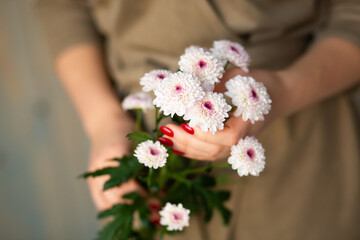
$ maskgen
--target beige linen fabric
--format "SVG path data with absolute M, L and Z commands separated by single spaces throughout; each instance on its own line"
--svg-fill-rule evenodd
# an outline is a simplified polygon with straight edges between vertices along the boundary
M 88 2 L 80 0 L 42 0 L 37 5 L 38 13 L 43 23 L 45 32 L 48 37 L 51 52 L 54 57 L 76 44 L 88 42 L 103 44 L 108 62 L 109 70 L 116 81 L 121 92 L 126 93 L 140 90 L 139 79 L 144 73 L 157 68 L 165 68 L 176 71 L 178 58 L 189 45 L 210 47 L 213 40 L 226 39 L 241 42 L 247 49 L 252 59 L 251 67 L 270 69 L 279 69 L 287 66 L 303 53 L 311 42 L 319 38 L 335 36 L 346 39 L 360 47 L 360 1 L 290 0 L 133 0 L 96 0 Z M 234 179 L 228 187 L 233 193 L 229 206 L 234 212 L 230 228 L 224 228 L 218 216 L 207 226 L 197 217 L 193 217 L 191 225 L 185 232 L 173 239 L 243 239 L 247 240 L 274 239 L 360 239 L 360 209 L 359 126 L 347 94 L 343 93 L 312 106 L 290 117 L 276 121 L 262 133 L 260 139 L 266 150 L 267 162 L 265 172 L 259 177 L 247 177 L 243 183 L 233 171 L 228 174 Z M 102 42 L 100 36 L 104 37 Z

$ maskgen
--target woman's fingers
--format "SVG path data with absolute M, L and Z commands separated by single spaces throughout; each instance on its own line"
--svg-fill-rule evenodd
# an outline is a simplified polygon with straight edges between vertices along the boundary
M 247 121 L 243 121 L 241 117 L 237 117 L 231 116 L 226 122 L 223 130 L 218 131 L 213 135 L 209 132 L 204 132 L 198 127 L 192 128 L 187 125 L 183 124 L 180 126 L 173 124 L 169 124 L 161 128 L 161 129 L 165 135 L 159 139 L 160 142 L 174 149 L 175 153 L 183 155 L 187 157 L 202 160 L 214 160 L 228 156 L 230 152 L 230 147 L 237 144 L 239 140 L 248 134 L 251 128 L 251 124 Z
M 204 158 L 204 160 L 212 160 L 207 158 L 215 156 L 222 150 L 222 146 L 218 145 L 212 144 L 207 143 L 200 140 L 195 136 L 184 131 L 183 128 L 174 124 L 170 124 L 165 126 L 173 131 L 173 137 L 164 137 L 161 139 L 167 139 L 171 140 L 171 144 L 174 149 L 181 152 L 185 153 L 185 156 L 195 158 L 197 159 Z
M 227 146 L 232 146 L 236 144 L 240 138 L 243 138 L 248 132 L 250 128 L 250 122 L 244 122 L 240 117 L 236 117 L 232 116 L 226 122 L 223 130 L 219 130 L 213 135 L 208 132 L 204 132 L 198 127 L 193 128 L 193 134 L 189 134 L 190 130 L 185 130 L 178 126 L 174 124 L 168 124 L 166 127 L 172 130 L 173 134 L 172 138 L 178 141 L 182 142 L 183 145 L 187 146 L 191 145 L 191 147 L 196 149 L 200 151 L 207 151 L 207 147 L 211 147 L 207 144 L 211 144 Z
M 229 152 L 229 147 L 225 145 L 219 144 L 214 144 L 204 141 L 200 139 L 190 130 L 184 126 L 181 127 L 174 124 L 170 124 L 166 126 L 173 133 L 169 136 L 165 136 L 159 139 L 162 143 L 168 146 L 172 147 L 177 151 L 184 153 L 184 156 L 200 160 L 215 160 L 226 156 Z M 201 129 L 195 129 L 195 131 L 201 131 Z M 186 129 L 186 131 L 183 130 Z
M 99 176 L 94 178 L 90 176 L 87 180 L 89 187 L 90 193 L 92 197 L 94 203 L 97 209 L 101 211 L 107 209 L 111 207 L 115 204 L 122 203 L 130 203 L 130 201 L 121 197 L 128 193 L 132 192 L 137 191 L 141 194 L 145 194 L 145 190 L 140 187 L 135 180 L 132 179 L 124 183 L 118 187 L 111 188 L 104 191 L 103 188 L 105 183 L 111 178 L 108 174 L 103 176 Z M 97 156 L 93 158 L 90 162 L 89 171 L 92 172 L 102 168 L 111 167 L 115 167 L 119 166 L 119 162 L 111 160 L 116 157 L 120 157 L 124 154 L 120 154 L 118 149 L 109 149 L 106 151 L 104 151 L 103 155 Z
M 191 158 L 199 160 L 212 161 L 217 159 L 217 155 L 219 154 L 219 150 L 215 150 L 220 146 L 214 145 L 210 145 L 209 143 L 209 147 L 200 151 L 191 147 L 188 145 L 185 146 L 181 141 L 178 141 L 174 139 L 174 145 L 173 149 L 177 151 L 183 152 L 185 157 Z
M 115 187 L 104 191 L 103 188 L 104 184 L 109 178 L 109 176 L 100 176 L 95 178 L 89 178 L 88 181 L 90 189 L 91 194 L 94 202 L 98 210 L 102 211 L 111 207 L 115 204 L 124 203 L 131 203 L 131 201 L 127 199 L 122 198 L 122 196 L 135 191 L 139 192 L 141 195 L 145 195 L 146 193 L 144 189 L 140 187 L 136 181 L 132 179 L 122 184 L 118 187 Z
M 242 117 L 237 117 L 231 116 L 227 121 L 225 124 L 224 129 L 220 130 L 218 130 L 213 136 L 212 134 L 208 132 L 204 132 L 198 127 L 195 128 L 195 133 L 194 135 L 201 141 L 213 144 L 217 144 L 226 146 L 230 147 L 236 144 L 237 144 L 238 140 L 244 137 L 248 132 L 251 126 L 249 122 L 245 122 L 240 118 Z

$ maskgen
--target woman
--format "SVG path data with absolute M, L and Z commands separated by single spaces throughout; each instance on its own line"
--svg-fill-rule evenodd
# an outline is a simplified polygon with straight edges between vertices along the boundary
M 44 0 L 37 3 L 38 12 L 48 39 L 56 70 L 78 111 L 91 143 L 90 171 L 110 165 L 106 160 L 127 154 L 130 144 L 124 137 L 133 127 L 133 121 L 122 109 L 108 76 L 116 80 L 118 90 L 123 94 L 139 90 L 139 78 L 151 69 L 166 68 L 176 71 L 178 58 L 189 45 L 210 46 L 213 40 L 226 39 L 242 43 L 253 58 L 249 75 L 265 84 L 273 101 L 272 111 L 265 121 L 254 125 L 235 117 L 229 119 L 224 130 L 212 135 L 196 129 L 186 131 L 178 126 L 171 124 L 162 128 L 177 153 L 197 159 L 214 161 L 229 156 L 229 147 L 246 135 L 260 134 L 260 140 L 266 149 L 267 163 L 265 172 L 258 178 L 247 178 L 246 183 L 237 183 L 230 186 L 233 196 L 229 205 L 235 211 L 229 228 L 222 227 L 217 218 L 207 226 L 195 218 L 185 233 L 192 239 L 358 239 L 360 235 L 357 227 L 360 222 L 359 153 L 359 134 L 355 117 L 349 98 L 351 89 L 358 85 L 360 77 L 360 1 L 290 0 L 254 0 L 144 1 L 96 0 L 87 2 L 83 0 Z M 121 196 L 125 193 L 136 189 L 136 183 L 131 181 L 117 188 L 102 192 L 102 186 L 106 178 L 96 178 L 89 181 L 90 191 L 97 209 L 102 210 L 122 201 Z M 237 68 L 227 71 L 221 83 L 242 72 Z M 218 90 L 223 90 L 220 84 Z

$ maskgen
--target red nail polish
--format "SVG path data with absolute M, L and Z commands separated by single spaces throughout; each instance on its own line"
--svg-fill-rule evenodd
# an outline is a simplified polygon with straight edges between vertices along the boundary
M 192 135 L 194 134 L 194 129 L 187 124 L 181 124 L 182 129 L 188 133 Z
M 159 137 L 158 140 L 159 142 L 166 146 L 172 147 L 173 146 L 173 142 L 169 139 L 164 137 Z
M 172 149 L 172 152 L 178 155 L 184 155 L 184 153 L 183 152 Z
M 161 126 L 160 129 L 161 132 L 170 137 L 173 137 L 174 135 L 173 131 L 169 128 L 164 126 Z

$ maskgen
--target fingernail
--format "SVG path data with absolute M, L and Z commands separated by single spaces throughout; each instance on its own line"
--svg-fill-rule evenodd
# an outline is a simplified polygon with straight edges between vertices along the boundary
M 194 129 L 187 124 L 183 124 L 185 123 L 181 124 L 182 129 L 188 133 L 193 135 L 194 133 Z
M 184 153 L 183 152 L 172 149 L 172 152 L 178 155 L 184 155 Z
M 159 137 L 158 140 L 159 142 L 166 146 L 172 147 L 173 146 L 173 142 L 169 139 L 164 137 Z
M 173 131 L 169 128 L 164 126 L 161 126 L 160 129 L 161 132 L 166 135 L 170 137 L 173 137 L 174 135 Z

